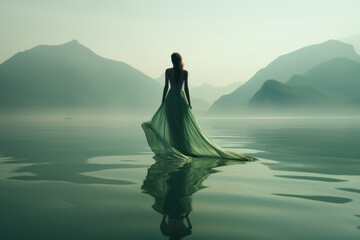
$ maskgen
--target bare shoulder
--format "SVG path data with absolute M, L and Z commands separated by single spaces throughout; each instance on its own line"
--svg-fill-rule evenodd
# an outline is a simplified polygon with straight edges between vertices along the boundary
M 184 75 L 183 73 L 184 77 L 184 78 L 187 82 L 188 78 L 188 71 L 187 70 L 183 70 Z
M 167 77 L 169 75 L 169 71 L 170 69 L 169 68 L 165 70 L 165 76 Z

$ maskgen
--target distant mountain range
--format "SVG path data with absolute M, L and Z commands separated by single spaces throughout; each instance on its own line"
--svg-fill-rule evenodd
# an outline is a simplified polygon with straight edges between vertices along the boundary
M 105 112 L 116 114 L 152 114 L 160 106 L 164 76 L 153 79 L 138 70 L 123 62 L 107 59 L 99 56 L 75 40 L 61 45 L 41 45 L 26 51 L 18 53 L 0 65 L 0 113 L 27 112 L 41 111 L 59 113 L 101 113 Z M 351 45 L 335 40 L 330 40 L 324 43 L 308 46 L 279 57 L 264 68 L 259 70 L 249 81 L 244 84 L 237 82 L 224 87 L 215 87 L 206 83 L 199 86 L 191 86 L 190 95 L 194 111 L 201 112 L 206 111 L 214 100 L 218 98 L 209 109 L 208 113 L 215 115 L 236 115 L 259 112 L 269 114 L 277 112 L 287 112 L 314 109 L 324 110 L 359 109 L 360 99 L 357 92 L 360 86 L 360 57 Z
M 28 112 L 63 113 L 69 114 L 80 113 L 88 113 L 93 114 L 97 112 L 112 114 L 147 114 L 152 115 L 160 105 L 162 96 L 162 84 L 127 64 L 123 62 L 107 59 L 96 54 L 86 47 L 80 44 L 76 39 L 67 43 L 59 45 L 41 45 L 25 51 L 18 53 L 0 65 L 0 113 Z M 191 100 L 194 111 L 198 113 L 204 113 L 211 105 L 205 100 L 197 98 L 191 95 Z
M 240 86 L 245 83 L 240 81 L 238 82 L 230 83 L 230 84 L 223 86 L 214 86 L 208 83 L 203 83 L 202 85 L 198 86 L 193 86 L 191 89 L 191 94 L 195 97 L 205 100 L 211 104 L 213 104 L 215 100 L 216 100 L 223 95 L 231 93 L 232 91 Z
M 265 88 L 270 87 L 279 87 L 279 83 L 284 83 L 286 82 L 295 75 L 303 74 L 320 64 L 335 58 L 341 57 L 360 62 L 360 56 L 356 53 L 351 45 L 335 40 L 329 40 L 329 41 L 319 44 L 308 46 L 277 58 L 264 68 L 259 70 L 250 80 L 231 93 L 221 97 L 216 101 L 214 103 L 209 110 L 209 114 L 219 115 L 235 115 L 246 114 L 247 112 L 249 102 L 255 94 L 263 85 L 268 80 L 273 79 L 277 81 L 278 83 L 271 81 L 266 84 Z M 255 102 L 258 100 L 255 97 Z
M 101 57 L 74 40 L 65 44 L 53 46 L 41 45 L 26 51 L 18 53 L 0 65 L 0 112 L 33 111 L 52 111 L 57 112 L 63 110 L 67 112 L 75 112 L 92 110 L 106 111 L 107 109 L 115 113 L 140 111 L 153 112 L 161 103 L 161 87 L 156 81 L 125 63 Z
M 338 39 L 341 41 L 352 45 L 357 53 L 360 54 L 360 34 L 358 35 L 356 35 L 349 37 L 341 39 Z
M 274 115 L 279 113 L 283 113 L 301 115 L 308 113 L 318 114 L 327 113 L 331 113 L 334 115 L 341 113 L 351 114 L 360 113 L 360 107 L 359 103 L 360 97 L 359 93 L 360 85 L 360 63 L 346 58 L 336 58 L 320 64 L 301 75 L 294 75 L 287 83 L 282 83 L 275 80 L 269 80 L 264 83 L 261 88 L 251 99 L 249 103 L 249 112 L 263 115 L 268 114 Z

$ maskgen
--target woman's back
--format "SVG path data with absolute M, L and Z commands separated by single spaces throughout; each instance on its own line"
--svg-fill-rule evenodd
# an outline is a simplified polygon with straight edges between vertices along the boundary
M 168 70 L 167 68 L 165 75 L 166 73 L 166 81 L 169 81 L 170 83 L 171 88 L 182 88 L 183 84 L 187 79 L 188 72 L 185 70 L 181 70 L 180 75 L 179 77 L 176 77 L 176 73 L 174 70 L 174 68 L 169 68 Z

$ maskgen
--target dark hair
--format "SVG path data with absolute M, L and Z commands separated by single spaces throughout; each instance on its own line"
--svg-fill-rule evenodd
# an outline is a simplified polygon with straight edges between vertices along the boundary
M 174 76 L 176 81 L 180 81 L 181 77 L 181 75 L 183 68 L 184 65 L 183 64 L 181 55 L 177 52 L 174 52 L 171 56 L 172 64 L 173 62 Z

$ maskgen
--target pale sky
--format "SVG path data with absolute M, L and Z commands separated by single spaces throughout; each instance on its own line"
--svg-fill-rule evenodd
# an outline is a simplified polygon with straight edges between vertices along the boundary
M 13 0 L 0 0 L 0 64 L 16 53 L 33 47 L 40 44 L 57 45 L 76 39 L 96 53 L 104 57 L 125 62 L 152 77 L 157 78 L 167 67 L 171 67 L 170 56 L 175 50 L 182 54 L 185 66 L 189 70 L 190 84 L 197 85 L 207 82 L 216 85 L 224 85 L 236 81 L 247 81 L 257 70 L 264 67 L 278 56 L 308 45 L 319 43 L 331 39 L 340 39 L 360 34 L 360 0 L 215 0 L 184 0 L 180 1 L 170 0 Z

